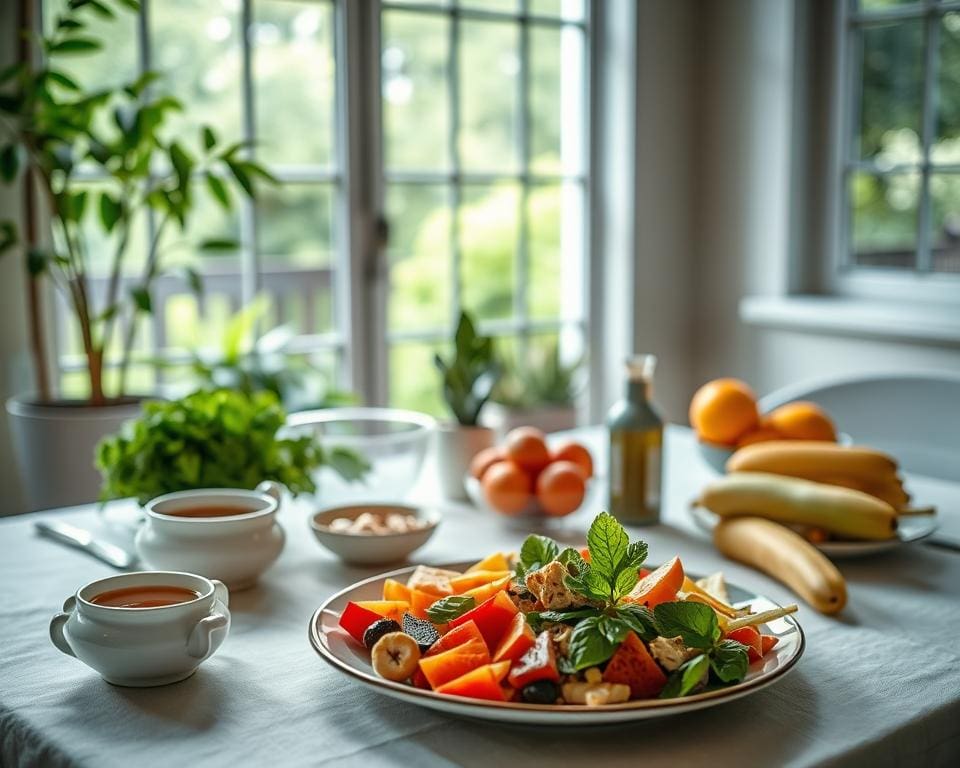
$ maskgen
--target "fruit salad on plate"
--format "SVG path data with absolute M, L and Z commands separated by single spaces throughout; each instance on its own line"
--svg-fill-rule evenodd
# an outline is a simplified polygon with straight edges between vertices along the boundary
M 564 548 L 546 536 L 530 535 L 517 554 L 494 553 L 462 572 L 418 565 L 405 584 L 388 578 L 383 585 L 383 601 L 349 602 L 339 617 L 340 627 L 369 650 L 372 668 L 381 678 L 444 694 L 498 702 L 513 701 L 544 705 L 585 705 L 598 707 L 641 699 L 671 699 L 741 682 L 752 662 L 759 661 L 778 641 L 757 629 L 764 623 L 796 611 L 796 605 L 756 613 L 730 605 L 722 574 L 692 581 L 676 556 L 654 570 L 646 569 L 647 545 L 642 541 L 630 542 L 624 529 L 612 515 L 602 512 L 589 527 L 586 549 Z

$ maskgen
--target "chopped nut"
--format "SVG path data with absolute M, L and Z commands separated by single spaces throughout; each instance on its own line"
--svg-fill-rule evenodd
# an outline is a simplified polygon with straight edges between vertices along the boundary
M 586 682 L 591 683 L 595 683 L 602 682 L 603 675 L 600 669 L 596 667 L 592 667 L 585 670 L 584 675 Z
M 590 706 L 598 706 L 619 703 L 629 700 L 630 694 L 629 686 L 617 683 L 607 683 L 574 682 L 563 684 L 562 689 L 563 698 L 566 702 L 572 704 L 586 704 Z
M 558 657 L 565 657 L 569 656 L 569 644 L 573 629 L 571 626 L 564 624 L 554 624 L 546 627 L 554 644 L 554 648 L 555 652 Z

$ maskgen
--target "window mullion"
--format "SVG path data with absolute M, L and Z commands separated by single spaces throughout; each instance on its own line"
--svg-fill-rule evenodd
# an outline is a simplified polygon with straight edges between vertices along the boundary
M 255 201 L 244 196 L 240 209 L 241 223 L 241 293 L 243 304 L 252 301 L 260 286 L 260 267 L 257 240 L 257 226 Z M 253 148 L 256 138 L 254 94 L 252 71 L 253 48 L 251 41 L 251 32 L 253 19 L 252 0 L 243 0 L 241 8 L 241 23 L 240 27 L 242 66 L 242 138 Z
M 529 25 L 526 19 L 528 8 L 528 0 L 521 0 L 521 13 L 519 57 L 517 140 L 522 178 L 519 197 L 518 240 L 515 269 L 514 314 L 521 328 L 521 333 L 518 342 L 518 361 L 527 360 L 529 337 L 527 330 L 528 313 L 529 249 L 528 209 L 530 158 L 529 135 L 530 114 L 529 109 L 530 42 Z
M 940 15 L 931 12 L 926 15 L 924 33 L 924 53 L 922 123 L 921 127 L 923 160 L 918 221 L 918 247 L 915 268 L 921 272 L 929 272 L 932 264 L 931 240 L 932 209 L 930 183 L 931 170 L 930 157 L 936 129 L 938 56 Z
M 461 310 L 462 301 L 461 280 L 460 218 L 462 199 L 460 176 L 462 170 L 458 142 L 460 127 L 460 85 L 459 78 L 460 18 L 458 10 L 454 8 L 451 12 L 449 32 L 448 71 L 448 97 L 450 104 L 450 121 L 449 148 L 451 166 L 454 178 L 450 193 L 451 217 L 450 236 L 451 260 L 451 306 L 452 310 L 451 325 L 455 329 Z

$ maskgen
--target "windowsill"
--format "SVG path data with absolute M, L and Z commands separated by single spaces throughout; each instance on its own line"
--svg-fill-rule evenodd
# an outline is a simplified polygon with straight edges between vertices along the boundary
M 813 295 L 796 295 L 792 296 L 748 296 L 739 303 L 739 319 L 750 325 L 844 336 L 878 338 L 907 342 L 954 345 L 960 344 L 960 306 L 956 305 L 881 302 L 857 298 Z

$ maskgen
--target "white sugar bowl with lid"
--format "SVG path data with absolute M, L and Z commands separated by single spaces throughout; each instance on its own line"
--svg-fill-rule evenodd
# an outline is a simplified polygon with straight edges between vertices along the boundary
M 254 490 L 232 489 L 203 489 L 175 492 L 152 499 L 145 507 L 145 520 L 135 538 L 136 551 L 147 568 L 186 571 L 221 580 L 233 591 L 253 586 L 261 574 L 275 562 L 284 547 L 285 535 L 277 519 L 282 486 L 266 480 Z

